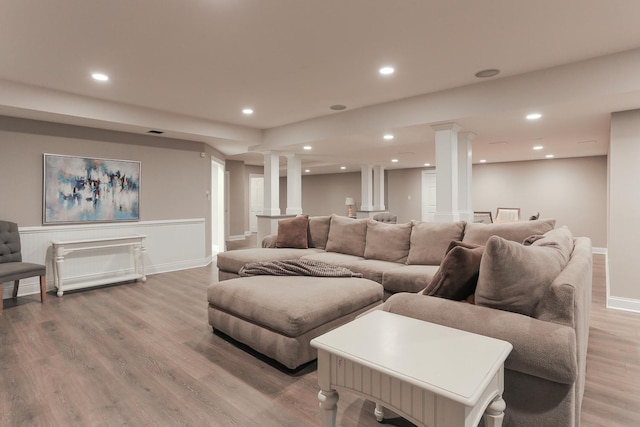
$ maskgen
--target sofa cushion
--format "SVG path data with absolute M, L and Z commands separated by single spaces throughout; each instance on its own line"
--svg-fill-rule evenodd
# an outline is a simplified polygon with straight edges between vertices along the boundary
M 308 225 L 309 223 L 308 216 L 304 215 L 300 215 L 293 218 L 282 219 L 278 221 L 278 231 L 276 241 L 276 248 L 293 248 L 304 249 L 308 248 Z
M 335 252 L 363 257 L 364 255 L 367 225 L 367 219 L 360 219 L 358 220 L 336 215 L 332 215 L 326 247 L 327 252 Z
M 216 254 L 216 265 L 219 270 L 234 273 L 238 273 L 242 266 L 251 262 L 271 261 L 297 259 L 305 255 L 324 251 L 312 248 L 306 249 L 300 249 L 284 248 L 280 249 L 270 248 L 252 248 L 248 249 L 233 250 Z
M 480 266 L 480 271 L 475 296 L 475 304 L 514 312 L 531 316 L 553 281 L 567 264 L 569 257 L 562 243 L 569 232 L 565 229 L 560 229 L 550 233 L 548 239 L 540 239 L 529 247 L 516 242 L 510 241 L 498 236 L 491 236 L 487 242 Z
M 461 240 L 465 229 L 465 222 L 442 223 L 418 221 L 414 220 L 410 238 L 410 248 L 406 264 L 439 265 L 442 261 L 448 246 L 452 240 Z
M 412 223 L 398 224 L 385 223 L 372 220 L 367 221 L 366 242 L 364 256 L 367 259 L 373 259 L 401 263 L 405 263 L 409 252 Z
M 360 278 L 336 278 L 297 276 L 256 276 L 236 279 L 212 284 L 207 291 L 208 302 L 213 307 L 290 337 L 297 337 L 314 328 L 382 300 L 382 285 L 369 280 Z
M 399 265 L 395 268 L 384 272 L 382 282 L 383 286 L 388 293 L 406 292 L 410 292 L 414 293 L 419 292 L 425 288 L 432 279 L 440 267 L 436 265 Z
M 331 218 L 330 216 L 309 216 L 308 239 L 308 246 L 314 248 L 325 249 L 328 238 L 329 231 Z
M 464 243 L 460 241 L 452 241 L 447 249 L 446 254 L 438 271 L 431 281 L 423 291 L 424 295 L 441 297 L 460 301 L 465 299 L 474 293 L 477 283 L 481 260 L 484 250 L 484 246 Z
M 465 228 L 463 242 L 473 244 L 484 245 L 491 236 L 496 235 L 508 240 L 515 241 L 521 243 L 528 237 L 534 235 L 541 235 L 551 230 L 555 227 L 556 219 L 541 219 L 543 220 L 523 221 L 508 223 L 496 224 L 468 223 Z

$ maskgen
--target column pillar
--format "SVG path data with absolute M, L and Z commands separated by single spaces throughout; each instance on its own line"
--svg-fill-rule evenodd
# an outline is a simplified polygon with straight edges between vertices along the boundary
M 458 124 L 454 123 L 445 124 L 432 126 L 435 132 L 436 166 L 436 205 L 435 222 L 451 222 L 460 220 L 460 215 L 458 205 L 459 196 L 458 187 L 458 133 L 461 128 Z
M 475 134 L 471 132 L 460 132 L 458 136 L 458 206 L 460 214 L 460 219 L 465 221 L 472 222 L 474 221 L 472 202 L 472 142 L 475 138 Z
M 264 152 L 264 204 L 262 214 L 266 216 L 275 216 L 280 215 L 279 200 L 279 153 L 271 152 Z
M 296 215 L 302 213 L 301 200 L 302 193 L 301 176 L 301 159 L 295 156 L 295 154 L 286 154 L 287 162 L 287 202 L 286 215 Z
M 373 210 L 385 211 L 384 188 L 384 167 L 380 165 L 373 166 L 373 192 L 374 196 L 373 199 L 374 203 L 373 206 Z
M 370 165 L 361 165 L 361 211 L 373 211 L 373 206 L 372 200 L 373 192 L 372 166 Z

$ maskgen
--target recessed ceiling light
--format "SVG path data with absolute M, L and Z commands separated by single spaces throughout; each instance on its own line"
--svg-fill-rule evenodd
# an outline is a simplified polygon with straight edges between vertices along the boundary
M 395 71 L 395 69 L 393 67 L 389 66 L 385 66 L 379 69 L 379 73 L 382 75 L 390 75 L 394 73 Z
M 534 150 L 542 150 L 544 147 L 540 145 L 536 145 L 538 146 L 534 146 L 533 149 Z
M 424 166 L 428 166 L 427 167 L 432 165 L 429 163 L 424 163 Z
M 345 105 L 337 104 L 336 104 L 329 107 L 330 109 L 335 111 L 339 111 L 343 110 L 347 108 Z
M 386 134 L 382 137 L 386 140 L 390 140 L 394 139 L 394 135 L 392 134 Z
M 397 159 L 392 159 L 391 161 L 392 163 L 396 163 L 400 161 Z
M 549 158 L 554 158 L 554 155 L 552 154 L 548 154 L 544 157 Z
M 243 114 L 248 115 L 252 115 L 254 112 L 255 111 L 251 108 L 244 108 L 242 111 Z
M 302 147 L 304 148 L 302 149 L 307 150 L 311 150 L 312 148 L 312 146 L 307 145 Z
M 340 169 L 342 170 L 346 170 L 346 166 L 341 166 Z
M 542 116 L 542 114 L 538 113 L 530 113 L 532 114 L 528 114 L 526 117 L 527 120 L 537 120 L 541 118 Z
M 305 173 L 310 173 L 310 169 L 305 169 Z
M 109 76 L 103 73 L 97 72 L 96 72 L 91 75 L 94 80 L 101 81 L 107 81 L 109 80 Z
M 501 71 L 497 69 L 486 69 L 484 70 L 479 71 L 474 75 L 478 78 L 487 78 L 495 76 Z
M 485 163 L 488 161 L 484 159 L 482 159 L 478 161 L 481 163 Z

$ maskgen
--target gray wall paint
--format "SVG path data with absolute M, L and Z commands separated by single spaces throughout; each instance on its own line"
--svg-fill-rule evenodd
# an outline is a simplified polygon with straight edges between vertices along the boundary
M 637 224 L 640 217 L 640 168 L 637 163 L 640 158 L 640 110 L 612 113 L 610 146 L 609 171 L 609 241 L 608 252 L 610 283 L 610 294 L 616 297 L 632 299 L 640 302 L 640 283 L 638 266 L 640 258 L 637 244 L 640 240 L 640 229 Z
M 0 218 L 18 223 L 21 227 L 42 225 L 43 153 L 141 161 L 140 219 L 145 221 L 152 220 L 205 218 L 207 232 L 205 254 L 211 255 L 210 216 L 211 206 L 206 194 L 211 190 L 211 173 L 210 156 L 200 157 L 201 151 L 222 158 L 221 154 L 202 143 L 109 131 L 0 116 L 0 171 L 2 171 L 3 183 L 0 187 Z
M 329 215 L 333 213 L 341 215 L 347 215 L 348 208 L 345 204 L 346 197 L 353 197 L 357 205 L 353 207 L 354 213 L 360 208 L 361 202 L 361 185 L 359 172 L 344 172 L 346 173 L 319 175 L 302 176 L 302 207 L 303 213 L 310 215 Z M 279 187 L 280 197 L 280 210 L 283 215 L 286 211 L 286 192 L 287 194 L 286 178 L 281 178 Z

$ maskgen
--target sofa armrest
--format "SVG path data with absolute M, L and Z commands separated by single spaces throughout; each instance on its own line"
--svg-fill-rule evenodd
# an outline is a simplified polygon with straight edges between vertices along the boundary
M 393 294 L 384 304 L 383 310 L 402 315 L 510 342 L 514 348 L 505 363 L 505 368 L 564 384 L 573 384 L 577 377 L 576 334 L 572 327 L 544 321 L 519 314 L 440 298 L 408 293 Z
M 261 243 L 262 248 L 276 248 L 277 235 L 273 234 L 272 235 L 268 235 L 264 237 Z

